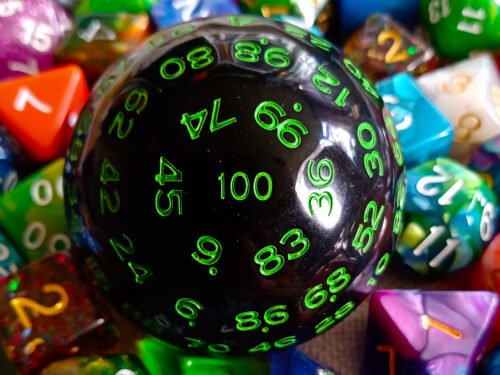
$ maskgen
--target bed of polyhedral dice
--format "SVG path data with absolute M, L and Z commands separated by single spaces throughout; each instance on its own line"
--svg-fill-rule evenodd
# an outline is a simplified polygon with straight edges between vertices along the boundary
M 342 47 L 347 56 L 371 79 L 391 115 L 389 129 L 397 131 L 407 170 L 407 186 L 397 190 L 396 210 L 404 208 L 394 225 L 401 234 L 390 266 L 426 279 L 450 279 L 458 291 L 379 290 L 370 297 L 366 344 L 361 371 L 365 374 L 463 374 L 467 373 L 496 374 L 500 369 L 500 318 L 496 318 L 500 285 L 500 239 L 498 219 L 500 184 L 500 4 L 491 0 L 415 0 L 402 2 L 357 0 L 317 1 L 165 1 L 134 0 L 119 2 L 100 0 L 70 1 L 0 0 L 0 223 L 0 335 L 4 349 L 0 357 L 1 374 L 74 374 L 112 375 L 207 374 L 316 374 L 334 372 L 294 348 L 257 358 L 233 358 L 205 357 L 164 344 L 132 327 L 81 276 L 72 255 L 72 235 L 66 218 L 63 186 L 64 158 L 80 153 L 83 145 L 71 140 L 91 88 L 105 90 L 107 82 L 98 79 L 112 63 L 141 45 L 153 32 L 203 16 L 239 14 L 242 22 L 249 22 L 245 14 L 271 17 L 297 25 L 288 29 L 296 36 L 309 31 Z M 99 268 L 90 261 L 86 265 L 99 279 Z M 322 91 L 330 94 L 335 84 L 331 81 Z M 389 259 L 375 269 L 384 272 Z M 341 105 L 348 94 L 333 99 Z M 131 305 L 128 316 L 136 313 Z

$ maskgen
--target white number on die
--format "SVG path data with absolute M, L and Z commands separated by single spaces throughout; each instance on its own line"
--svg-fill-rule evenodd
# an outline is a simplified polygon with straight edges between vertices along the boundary
M 34 108 L 39 111 L 46 114 L 50 114 L 52 112 L 52 108 L 47 104 L 38 99 L 29 89 L 25 87 L 21 87 L 18 92 L 13 104 L 14 109 L 20 112 L 25 110 L 27 104 L 29 104 Z
M 439 192 L 439 188 L 435 186 L 429 186 L 432 184 L 443 184 L 452 180 L 454 176 L 447 172 L 440 165 L 434 165 L 433 170 L 437 175 L 426 176 L 420 179 L 417 183 L 416 188 L 419 193 L 425 196 L 429 197 L 436 196 Z M 453 198 L 461 189 L 464 185 L 464 180 L 459 179 L 439 198 L 438 203 L 444 206 L 451 205 Z
M 35 182 L 31 187 L 31 197 L 34 203 L 39 206 L 45 206 L 51 203 L 54 194 L 53 189 L 49 181 L 45 179 L 43 179 Z M 55 191 L 58 197 L 63 198 L 63 179 L 60 175 L 55 182 Z
M 12 0 L 2 3 L 0 3 L 0 17 L 9 17 L 13 15 L 17 12 L 21 12 L 25 9 L 23 9 L 23 4 L 21 0 Z
M 439 22 L 443 18 L 447 18 L 451 13 L 451 9 L 448 0 L 432 0 L 429 4 L 428 8 L 429 14 L 429 19 L 431 24 L 435 24 Z
M 47 234 L 47 230 L 45 226 L 42 222 L 37 221 L 30 223 L 23 233 L 23 246 L 29 250 L 37 250 L 43 243 L 45 239 Z M 68 236 L 60 233 L 56 233 L 50 237 L 48 245 L 49 251 L 50 253 L 54 253 L 57 251 L 69 251 L 71 247 L 71 242 Z M 60 243 L 63 246 L 56 246 Z
M 21 42 L 26 45 L 31 47 L 39 52 L 46 52 L 50 50 L 52 46 L 52 41 L 51 37 L 54 35 L 54 31 L 49 25 L 42 22 L 38 23 L 32 19 L 23 19 L 21 24 L 24 30 L 20 37 Z
M 494 232 L 494 222 L 496 214 L 495 210 L 495 206 L 491 203 L 487 203 L 484 208 L 481 218 L 480 227 L 480 235 L 482 240 L 486 242 L 490 240 L 493 236 Z

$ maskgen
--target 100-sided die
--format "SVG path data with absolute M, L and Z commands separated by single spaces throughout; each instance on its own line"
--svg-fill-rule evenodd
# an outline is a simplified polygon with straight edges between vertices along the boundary
M 187 23 L 155 35 L 128 59 L 102 79 L 83 112 L 75 131 L 66 166 L 65 193 L 69 222 L 78 255 L 91 268 L 95 278 L 122 309 L 155 335 L 178 345 L 211 353 L 260 353 L 295 345 L 327 330 L 350 313 L 371 289 L 389 261 L 400 227 L 405 186 L 402 153 L 393 124 L 377 92 L 355 64 L 326 41 L 295 26 L 266 21 L 250 16 L 234 16 Z

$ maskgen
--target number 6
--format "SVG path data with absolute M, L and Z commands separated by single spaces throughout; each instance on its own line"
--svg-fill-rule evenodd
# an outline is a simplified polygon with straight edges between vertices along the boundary
M 490 240 L 493 236 L 494 232 L 494 224 L 496 217 L 495 207 L 492 203 L 488 203 L 485 207 L 482 214 L 481 218 L 480 227 L 480 235 L 482 240 L 486 242 Z

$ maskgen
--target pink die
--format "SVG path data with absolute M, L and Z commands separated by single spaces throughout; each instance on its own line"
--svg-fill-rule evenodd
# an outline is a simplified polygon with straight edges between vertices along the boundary
M 0 0 L 0 51 L 0 80 L 27 74 L 34 75 L 53 66 L 53 53 L 64 36 L 65 32 L 71 28 L 71 20 L 60 5 L 52 0 Z

